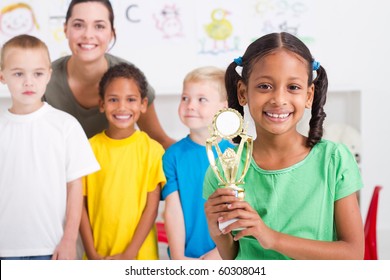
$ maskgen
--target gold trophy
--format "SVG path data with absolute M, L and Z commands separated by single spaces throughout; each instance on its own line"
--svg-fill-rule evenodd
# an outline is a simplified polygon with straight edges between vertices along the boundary
M 244 184 L 244 178 L 249 167 L 253 148 L 252 136 L 247 135 L 244 123 L 243 118 L 239 112 L 230 108 L 226 108 L 217 112 L 214 117 L 211 129 L 211 137 L 207 139 L 206 144 L 207 155 L 210 165 L 220 182 L 219 185 L 228 188 L 235 190 L 237 199 L 244 200 L 245 194 L 244 189 L 240 185 Z M 236 151 L 228 147 L 222 155 L 222 153 L 218 145 L 218 140 L 221 138 L 231 140 L 237 136 L 241 136 L 241 140 Z M 242 152 L 245 144 L 247 146 L 244 165 L 240 174 L 238 174 Z M 221 231 L 224 228 L 237 220 L 238 219 L 233 219 L 218 224 Z M 221 167 L 217 166 L 212 147 L 215 147 Z M 241 228 L 237 228 L 236 230 L 241 230 Z

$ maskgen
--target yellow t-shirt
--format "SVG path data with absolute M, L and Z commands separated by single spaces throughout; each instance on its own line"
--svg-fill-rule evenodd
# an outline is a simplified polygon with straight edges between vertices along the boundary
M 84 181 L 83 192 L 87 197 L 89 218 L 93 234 L 95 247 L 98 253 L 103 256 L 109 256 L 121 253 L 125 250 L 132 239 L 146 205 L 147 199 L 147 193 L 153 191 L 158 184 L 164 185 L 166 181 L 162 166 L 162 157 L 164 150 L 161 145 L 152 139 L 144 132 L 138 131 L 126 139 L 118 140 L 111 139 L 103 132 L 96 135 L 90 139 L 91 146 L 101 167 L 99 171 L 87 176 Z M 140 249 L 136 259 L 142 259 L 147 260 L 158 259 L 157 237 L 155 227 L 153 227 Z

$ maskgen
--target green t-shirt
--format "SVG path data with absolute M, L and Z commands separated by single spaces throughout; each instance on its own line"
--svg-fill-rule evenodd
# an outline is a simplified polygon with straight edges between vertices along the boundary
M 70 114 L 76 118 L 80 123 L 86 134 L 89 138 L 102 131 L 108 127 L 108 123 L 106 119 L 105 114 L 100 112 L 98 107 L 90 108 L 85 108 L 80 105 L 75 98 L 70 88 L 68 81 L 67 67 L 66 66 L 70 56 L 66 56 L 56 60 L 52 64 L 53 72 L 45 93 L 44 100 L 54 107 Z M 105 54 L 109 67 L 111 67 L 120 63 L 130 63 L 125 60 L 109 54 Z M 155 95 L 154 89 L 149 84 L 147 96 L 149 105 L 153 102 Z
M 361 189 L 363 185 L 359 169 L 354 157 L 345 145 L 321 139 L 312 149 L 306 158 L 293 166 L 279 170 L 264 170 L 258 167 L 252 157 L 245 179 L 245 200 L 255 209 L 266 224 L 276 231 L 303 238 L 326 241 L 332 241 L 337 240 L 337 236 L 334 221 L 334 202 Z M 246 237 L 239 240 L 239 250 L 236 259 L 290 259 L 276 251 L 264 249 L 254 237 Z M 210 167 L 205 176 L 203 194 L 206 199 L 218 188 L 218 180 Z M 246 153 L 245 148 L 241 158 L 241 169 Z

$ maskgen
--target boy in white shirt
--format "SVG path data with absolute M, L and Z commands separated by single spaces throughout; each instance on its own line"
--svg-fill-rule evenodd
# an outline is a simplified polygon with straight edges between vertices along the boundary
M 51 74 L 51 63 L 47 46 L 40 39 L 27 35 L 20 35 L 11 39 L 4 44 L 1 51 L 0 72 L 0 81 L 7 86 L 11 94 L 12 103 L 11 108 L 0 114 L 0 259 L 76 259 L 76 245 L 82 209 L 82 177 L 101 169 L 91 149 L 86 136 L 80 125 L 75 118 L 41 101 Z

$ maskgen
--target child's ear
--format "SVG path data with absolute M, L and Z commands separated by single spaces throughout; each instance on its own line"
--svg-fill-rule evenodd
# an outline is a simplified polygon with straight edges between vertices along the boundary
M 148 105 L 148 98 L 146 97 L 142 99 L 141 102 L 141 113 L 145 113 L 147 111 Z
M 3 73 L 0 69 L 0 81 L 2 84 L 6 84 Z
M 310 109 L 312 107 L 313 99 L 314 99 L 315 85 L 312 83 L 310 87 L 308 89 L 307 95 L 307 99 L 305 104 L 305 108 Z
M 99 111 L 100 113 L 104 113 L 105 109 L 104 111 L 104 99 L 103 101 L 100 97 L 99 102 Z
M 245 106 L 247 103 L 247 87 L 241 80 L 238 82 L 237 89 L 237 96 L 239 103 L 241 106 Z

